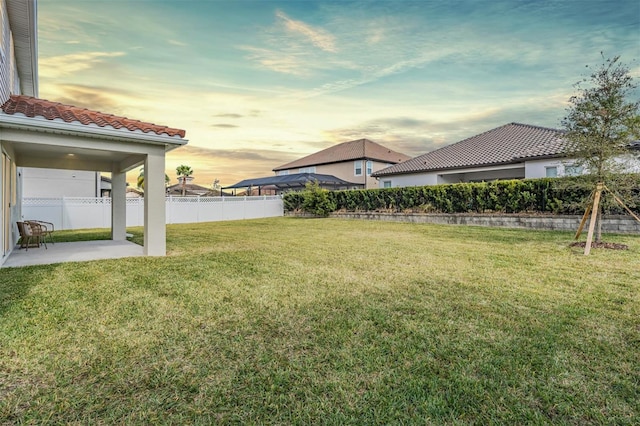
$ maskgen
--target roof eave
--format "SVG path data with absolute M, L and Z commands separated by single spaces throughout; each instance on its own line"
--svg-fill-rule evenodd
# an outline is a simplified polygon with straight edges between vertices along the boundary
M 169 151 L 187 144 L 189 141 L 178 136 L 159 135 L 155 133 L 134 132 L 127 130 L 108 128 L 90 126 L 78 123 L 70 123 L 54 121 L 44 119 L 0 113 L 0 127 L 34 131 L 46 133 L 57 133 L 85 137 L 98 138 L 122 141 L 131 141 L 165 145 L 167 151 Z

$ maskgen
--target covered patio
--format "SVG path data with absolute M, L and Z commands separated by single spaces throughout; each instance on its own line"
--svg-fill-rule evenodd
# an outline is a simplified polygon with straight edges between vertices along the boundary
M 185 131 L 53 102 L 29 96 L 13 95 L 3 105 L 0 114 L 0 140 L 3 146 L 12 156 L 18 169 L 18 183 L 20 179 L 20 167 L 97 171 L 111 174 L 112 191 L 111 238 L 114 242 L 128 243 L 126 239 L 126 172 L 143 165 L 145 170 L 144 239 L 141 255 L 154 256 L 164 256 L 166 252 L 165 191 L 165 153 L 186 144 Z M 15 228 L 15 221 L 22 220 L 20 204 L 20 188 L 18 184 L 17 205 L 9 226 Z M 41 250 L 50 255 L 50 249 Z M 69 246 L 84 250 L 80 246 Z M 17 242 L 17 235 L 12 241 Z
M 66 262 L 72 262 L 122 258 L 144 256 L 143 247 L 130 241 L 102 240 L 96 241 L 68 242 L 47 243 L 47 248 L 43 244 L 40 248 L 20 249 L 15 249 L 1 266 L 2 268 L 61 263 Z

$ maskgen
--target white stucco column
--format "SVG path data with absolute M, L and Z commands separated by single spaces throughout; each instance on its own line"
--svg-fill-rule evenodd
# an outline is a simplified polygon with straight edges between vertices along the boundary
M 164 145 L 150 151 L 145 161 L 145 170 L 144 235 L 144 254 L 150 256 L 166 256 L 166 231 L 165 170 L 165 156 Z
M 112 219 L 111 236 L 111 240 L 122 241 L 126 240 L 126 172 L 120 172 L 112 171 L 111 180 L 111 215 Z

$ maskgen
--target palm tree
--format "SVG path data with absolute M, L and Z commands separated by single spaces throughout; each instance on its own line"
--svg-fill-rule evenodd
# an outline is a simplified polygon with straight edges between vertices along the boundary
M 186 196 L 186 178 L 192 175 L 193 171 L 191 167 L 185 165 L 181 165 L 176 168 L 176 171 L 178 178 L 183 177 L 182 182 L 182 196 Z
M 140 189 L 144 190 L 145 177 L 144 174 L 144 168 L 142 168 L 137 178 L 137 187 Z M 170 181 L 170 179 L 166 173 L 165 175 L 165 184 L 168 184 Z

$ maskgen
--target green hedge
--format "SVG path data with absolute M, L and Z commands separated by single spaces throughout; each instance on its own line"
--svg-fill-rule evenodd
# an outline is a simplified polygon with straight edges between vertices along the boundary
M 517 213 L 583 214 L 588 199 L 595 185 L 588 177 L 573 177 L 514 180 L 506 180 L 477 183 L 465 183 L 430 186 L 361 190 L 335 191 L 328 192 L 329 202 L 335 206 L 335 211 L 419 212 L 432 213 L 488 213 L 492 212 Z M 609 185 L 624 201 L 631 210 L 637 212 L 640 208 L 640 175 L 621 176 Z M 309 196 L 308 191 L 286 193 L 284 197 L 285 211 L 304 211 L 305 197 Z M 605 214 L 625 214 L 624 209 L 617 204 L 609 194 L 603 196 L 603 206 Z

